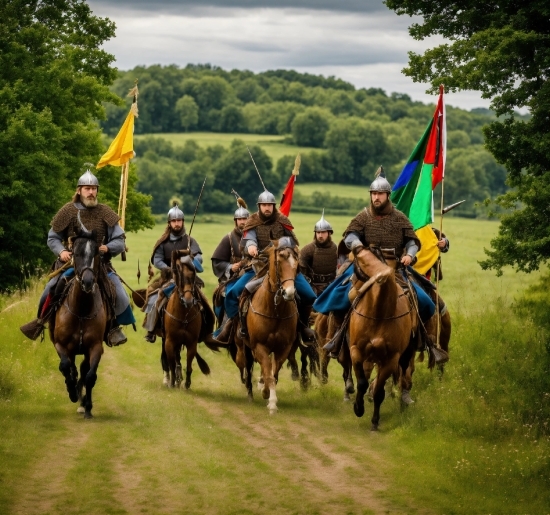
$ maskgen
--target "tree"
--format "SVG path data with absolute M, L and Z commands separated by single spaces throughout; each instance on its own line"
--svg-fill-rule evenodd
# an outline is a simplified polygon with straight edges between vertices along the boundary
M 409 30 L 412 37 L 421 40 L 434 35 L 441 36 L 451 41 L 428 50 L 422 55 L 409 52 L 409 66 L 403 71 L 415 81 L 431 83 L 431 92 L 435 92 L 442 82 L 449 92 L 460 90 L 477 90 L 482 92 L 482 97 L 492 99 L 491 106 L 499 117 L 484 129 L 487 148 L 508 171 L 508 185 L 513 189 L 497 198 L 496 204 L 510 211 L 502 216 L 498 236 L 491 241 L 491 249 L 486 249 L 487 259 L 481 263 L 482 268 L 496 270 L 499 276 L 504 266 L 511 265 L 522 271 L 532 272 L 550 259 L 550 128 L 548 121 L 550 110 L 550 4 L 545 0 L 531 0 L 527 2 L 489 0 L 481 4 L 464 1 L 386 0 L 386 5 L 400 14 L 420 16 L 424 23 L 414 23 Z M 526 120 L 514 111 L 519 108 L 527 108 L 531 116 Z
M 294 141 L 298 146 L 322 147 L 325 139 L 326 134 L 329 130 L 331 117 L 329 112 L 319 108 L 308 108 L 303 112 L 295 116 L 291 124 L 291 128 Z
M 183 95 L 176 103 L 175 109 L 179 116 L 181 125 L 184 131 L 190 130 L 196 127 L 198 123 L 199 117 L 199 109 L 194 99 L 189 95 Z
M 93 16 L 88 5 L 81 0 L 3 0 L 0 4 L 0 149 L 0 278 L 0 291 L 5 292 L 24 287 L 29 276 L 38 274 L 49 266 L 53 256 L 45 244 L 51 220 L 58 209 L 70 199 L 85 162 L 96 162 L 105 150 L 96 120 L 104 116 L 103 102 L 121 103 L 119 98 L 107 89 L 116 77 L 116 69 L 111 66 L 114 57 L 101 49 L 103 43 L 114 36 L 114 25 L 111 21 Z

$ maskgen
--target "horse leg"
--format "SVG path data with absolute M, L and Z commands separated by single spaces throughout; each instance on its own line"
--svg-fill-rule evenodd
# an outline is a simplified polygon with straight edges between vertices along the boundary
M 84 418 L 89 419 L 93 417 L 91 411 L 93 406 L 92 399 L 92 392 L 97 379 L 97 372 L 100 360 L 103 353 L 103 346 L 100 340 L 90 351 L 89 364 L 89 369 L 86 375 L 85 380 L 86 395 L 85 396 L 85 409 Z
M 363 358 L 358 348 L 355 345 L 350 348 L 350 355 L 353 368 L 357 381 L 357 393 L 354 405 L 354 412 L 357 417 L 362 417 L 365 411 L 364 404 L 364 396 L 368 387 L 368 381 L 365 375 L 363 367 Z
M 380 417 L 380 408 L 385 396 L 385 384 L 387 379 L 397 370 L 398 362 L 398 355 L 395 355 L 390 361 L 383 366 L 378 365 L 378 373 L 373 395 L 374 407 L 373 415 L 371 421 L 372 424 L 371 431 L 377 431 L 378 429 Z
M 314 376 L 318 378 L 320 377 L 320 368 L 319 349 L 318 345 L 314 345 L 306 348 L 306 352 L 309 359 L 309 370 L 310 376 Z
M 299 345 L 298 335 L 294 342 L 288 357 L 288 366 L 291 370 L 291 379 L 296 382 L 300 377 L 298 366 L 296 359 L 296 351 Z
M 80 366 L 80 375 L 78 379 L 77 386 L 77 390 L 79 398 L 80 405 L 77 409 L 77 413 L 84 414 L 85 412 L 86 395 L 83 396 L 82 393 L 84 386 L 85 378 L 88 372 L 90 367 L 89 356 L 85 355 L 83 360 Z
M 252 373 L 253 375 L 254 358 L 251 349 L 245 345 L 244 349 L 244 353 L 246 362 L 246 383 L 247 393 L 249 401 L 253 401 Z
M 308 372 L 308 357 L 310 349 L 313 349 L 313 347 L 304 348 L 300 347 L 301 361 L 301 374 L 300 385 L 303 390 L 307 390 L 308 386 L 310 382 L 310 378 Z
M 161 364 L 163 371 L 163 385 L 168 386 L 170 385 L 170 373 L 169 368 L 168 361 L 165 349 L 165 339 L 163 336 L 162 340 L 161 355 Z
M 343 374 L 342 376 L 345 384 L 344 393 L 344 401 L 350 401 L 350 394 L 354 394 L 355 390 L 353 379 L 352 369 L 352 365 L 349 347 L 344 343 L 343 352 L 341 356 L 339 356 L 338 360 L 343 369 Z
M 194 344 L 186 346 L 187 352 L 186 380 L 184 385 L 185 389 L 189 389 L 191 385 L 192 363 L 197 353 L 197 343 L 195 342 Z
M 257 345 L 255 349 L 255 355 L 256 361 L 258 361 L 261 367 L 262 376 L 264 381 L 262 392 L 262 397 L 268 401 L 267 407 L 271 415 L 277 411 L 277 400 L 275 388 L 275 378 L 273 372 L 274 365 L 273 364 L 269 352 L 261 345 Z
M 404 407 L 414 403 L 413 399 L 410 396 L 410 391 L 412 388 L 412 377 L 415 367 L 415 351 L 416 343 L 413 338 L 411 342 L 403 354 L 399 357 L 399 372 L 400 370 L 399 384 L 401 391 L 401 406 Z
M 168 367 L 170 373 L 170 377 L 169 386 L 174 388 L 177 384 L 178 388 L 181 381 L 181 364 L 178 363 L 177 356 L 177 352 L 170 336 L 167 336 L 165 340 L 165 345 L 164 345 Z M 178 376 L 177 365 L 179 365 L 179 379 Z
M 54 344 L 60 360 L 59 370 L 65 378 L 65 382 L 68 394 L 71 402 L 76 403 L 79 398 L 77 388 L 77 373 L 74 361 L 74 357 L 69 356 L 66 349 L 59 344 Z

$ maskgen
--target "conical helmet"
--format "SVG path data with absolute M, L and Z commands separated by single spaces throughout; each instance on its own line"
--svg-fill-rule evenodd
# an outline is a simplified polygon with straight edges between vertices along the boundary
M 332 234 L 333 233 L 333 229 L 331 225 L 324 217 L 324 208 L 323 210 L 322 215 L 320 220 L 315 224 L 314 228 L 314 232 L 320 232 L 327 231 Z
M 184 215 L 183 210 L 179 209 L 178 205 L 175 201 L 172 208 L 168 211 L 168 222 L 175 220 L 184 220 Z
M 86 171 L 82 174 L 77 183 L 77 187 L 86 186 L 94 186 L 99 188 L 99 182 L 97 178 L 89 169 L 94 165 L 90 163 L 85 163 Z
M 248 218 L 250 215 L 249 211 L 247 209 L 247 205 L 243 198 L 239 196 L 237 192 L 236 191 L 232 189 L 232 193 L 236 198 L 238 208 L 234 213 L 234 219 L 244 218 Z
M 276 201 L 274 195 L 270 192 L 266 190 L 264 190 L 259 196 L 257 202 L 258 206 L 260 204 L 276 204 Z
M 386 179 L 384 170 L 381 165 L 376 172 L 376 176 L 375 180 L 371 183 L 370 188 L 370 192 L 382 192 L 391 193 L 392 189 L 391 185 Z

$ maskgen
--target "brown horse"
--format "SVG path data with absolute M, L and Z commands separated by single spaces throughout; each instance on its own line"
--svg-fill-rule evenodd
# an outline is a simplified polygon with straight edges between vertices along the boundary
M 68 293 L 55 316 L 55 323 L 50 325 L 50 337 L 60 358 L 59 369 L 64 376 L 69 397 L 72 402 L 82 401 L 78 412 L 84 412 L 84 418 L 92 418 L 92 391 L 97 378 L 97 371 L 103 351 L 103 338 L 106 330 L 107 318 L 106 308 L 97 282 L 100 271 L 100 263 L 98 247 L 95 238 L 95 233 L 87 231 L 83 226 L 77 232 L 72 244 L 75 275 L 75 279 L 70 284 Z M 75 360 L 76 354 L 83 354 L 84 358 L 80 367 L 80 379 L 78 375 Z M 82 397 L 83 386 L 87 393 Z
M 267 406 L 271 414 L 277 411 L 276 385 L 280 369 L 287 358 L 296 338 L 298 311 L 295 299 L 295 280 L 298 269 L 298 251 L 293 241 L 286 236 L 277 241 L 273 241 L 271 246 L 263 252 L 269 256 L 269 269 L 260 287 L 251 299 L 246 318 L 248 337 L 242 336 L 238 328 L 234 339 L 237 345 L 236 363 L 245 379 L 249 399 L 252 399 L 252 372 L 254 360 L 260 364 L 262 397 L 269 400 Z
M 397 380 L 400 370 L 404 375 L 415 347 L 411 337 L 416 330 L 418 320 L 415 312 L 407 297 L 395 279 L 395 270 L 381 261 L 367 248 L 360 248 L 356 254 L 355 269 L 360 284 L 354 284 L 355 288 L 362 284 L 365 290 L 354 306 L 350 317 L 349 334 L 349 345 L 351 361 L 357 381 L 357 394 L 354 406 L 354 412 L 360 418 L 364 413 L 364 396 L 368 387 L 368 376 L 375 363 L 378 369 L 377 377 L 373 391 L 374 410 L 372 418 L 372 430 L 377 430 L 380 418 L 380 408 L 385 396 L 385 382 L 391 376 Z
M 196 269 L 188 250 L 177 250 L 172 252 L 172 272 L 175 283 L 175 289 L 167 303 L 163 318 L 164 325 L 163 332 L 161 361 L 165 378 L 164 383 L 172 387 L 179 387 L 183 379 L 181 367 L 181 349 L 184 344 L 187 352 L 186 378 L 184 385 L 187 390 L 191 385 L 192 363 L 195 358 L 202 373 L 206 375 L 210 374 L 209 366 L 197 351 L 198 342 L 204 340 L 207 346 L 213 350 L 218 350 L 217 346 L 213 345 L 207 335 L 211 335 L 213 330 L 214 314 L 196 284 Z M 208 313 L 203 312 L 210 309 Z

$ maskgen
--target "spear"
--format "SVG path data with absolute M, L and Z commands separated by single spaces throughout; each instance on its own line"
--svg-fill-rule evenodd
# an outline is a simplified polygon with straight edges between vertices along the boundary
M 207 177 L 205 177 L 197 202 L 195 210 L 190 228 L 188 235 L 188 250 L 190 249 L 191 239 L 191 234 L 195 219 L 198 209 L 203 192 L 205 184 Z
M 261 183 L 264 189 L 264 191 L 267 191 L 267 188 L 266 188 L 259 171 L 254 160 L 254 159 L 248 146 L 246 147 L 248 151 L 248 152 L 256 170 Z

